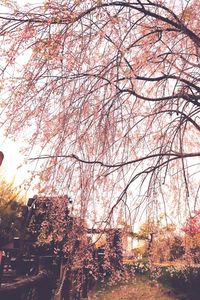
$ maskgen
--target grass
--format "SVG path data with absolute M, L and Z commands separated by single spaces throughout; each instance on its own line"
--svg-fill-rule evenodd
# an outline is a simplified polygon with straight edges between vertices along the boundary
M 117 285 L 113 287 L 112 285 L 111 287 L 107 286 L 95 291 L 89 295 L 88 299 L 93 300 L 149 300 L 177 300 L 181 298 L 177 298 L 171 290 L 164 287 L 156 282 L 149 281 L 145 276 L 136 276 L 133 280 L 127 283 Z

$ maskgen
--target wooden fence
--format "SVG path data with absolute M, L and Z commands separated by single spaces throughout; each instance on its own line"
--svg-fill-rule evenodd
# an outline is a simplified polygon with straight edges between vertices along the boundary
M 30 276 L 13 283 L 4 284 L 0 289 L 0 299 L 5 300 L 48 300 L 52 299 L 53 284 L 52 279 L 52 274 L 45 270 L 41 270 L 38 274 L 34 276 Z
M 9 283 L 2 283 L 0 290 L 0 299 L 5 300 L 79 300 L 87 297 L 88 292 L 92 287 L 94 282 L 92 279 L 88 269 L 83 267 L 70 268 L 66 264 L 61 262 L 59 266 L 59 274 L 58 271 L 58 266 L 53 268 L 52 257 L 40 257 L 38 273 L 33 276 L 28 276 L 18 277 L 17 281 Z

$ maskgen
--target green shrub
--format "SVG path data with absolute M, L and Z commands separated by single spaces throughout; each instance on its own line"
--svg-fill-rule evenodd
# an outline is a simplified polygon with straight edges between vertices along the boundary
M 184 267 L 180 268 L 170 267 L 162 267 L 162 270 L 161 275 L 159 279 L 164 285 L 172 287 L 175 290 L 184 294 L 185 294 L 187 300 L 192 299 L 199 299 L 200 289 L 200 268 L 196 267 Z

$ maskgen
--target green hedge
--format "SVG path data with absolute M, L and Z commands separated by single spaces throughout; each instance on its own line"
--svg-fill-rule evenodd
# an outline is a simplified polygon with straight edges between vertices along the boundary
M 148 277 L 153 279 L 157 279 L 161 283 L 169 288 L 171 288 L 180 295 L 180 299 L 191 300 L 196 300 L 200 299 L 200 267 L 190 267 L 192 266 L 184 267 L 180 267 L 168 266 L 170 267 L 156 266 L 151 272 L 147 262 L 141 262 L 143 261 L 135 263 L 134 265 L 126 265 L 126 269 L 133 274 L 140 275 L 144 275 Z
M 189 300 L 190 299 L 195 300 L 200 299 L 200 268 L 196 267 L 187 267 L 179 269 L 174 267 L 162 267 L 162 271 L 159 280 L 161 282 L 165 285 L 171 287 L 175 290 L 182 293 L 183 294 L 185 294 L 185 299 Z

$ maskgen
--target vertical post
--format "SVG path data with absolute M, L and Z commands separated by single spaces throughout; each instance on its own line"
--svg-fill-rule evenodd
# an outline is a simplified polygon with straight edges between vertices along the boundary
M 61 293 L 62 297 L 63 300 L 74 300 L 71 297 L 72 280 L 72 274 L 71 270 L 67 270 L 65 274 L 65 276 L 63 284 Z
M 82 296 L 83 298 L 87 298 L 88 294 L 88 288 L 89 284 L 88 280 L 89 282 L 88 278 L 89 280 L 88 275 L 88 268 L 84 266 L 83 269 L 83 275 L 82 290 Z
M 1 286 L 3 274 L 4 264 L 5 260 L 5 256 L 3 255 L 1 256 L 0 265 L 0 288 Z
M 68 268 L 68 261 L 66 258 L 62 257 L 61 259 L 60 268 L 59 287 L 58 287 L 54 297 L 54 300 L 71 300 L 71 280 L 71 270 L 72 269 Z
M 53 282 L 52 265 L 53 260 L 52 256 L 43 256 L 39 258 L 39 271 L 45 271 L 47 272 L 47 276 L 44 280 L 38 287 L 38 300 L 47 300 L 51 299 L 52 295 L 53 286 Z

